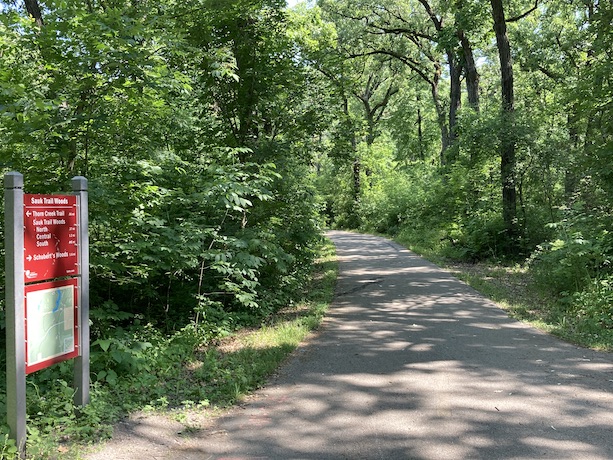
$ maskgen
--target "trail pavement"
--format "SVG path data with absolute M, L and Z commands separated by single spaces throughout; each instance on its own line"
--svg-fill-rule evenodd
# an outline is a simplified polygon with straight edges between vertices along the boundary
M 336 245 L 341 267 L 334 301 L 320 331 L 296 351 L 272 382 L 248 401 L 200 429 L 179 437 L 178 427 L 151 417 L 131 421 L 99 452 L 87 458 L 137 460 L 144 459 L 382 459 L 613 459 L 613 355 L 572 346 L 509 318 L 501 309 L 443 270 L 385 238 L 334 231 L 328 234 Z

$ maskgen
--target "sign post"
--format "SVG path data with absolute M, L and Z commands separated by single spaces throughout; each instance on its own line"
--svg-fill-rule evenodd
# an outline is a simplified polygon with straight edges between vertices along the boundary
M 79 310 L 78 329 L 80 348 L 79 356 L 75 360 L 73 385 L 75 390 L 74 403 L 82 407 L 89 403 L 90 358 L 89 360 L 90 348 L 89 307 L 89 249 L 88 226 L 88 182 L 85 177 L 77 176 L 72 179 L 72 189 L 79 199 L 78 232 L 79 249 L 78 254 L 78 265 L 80 274 L 79 297 Z
M 20 458 L 25 458 L 26 428 L 26 375 L 58 362 L 74 358 L 74 403 L 82 407 L 89 403 L 89 260 L 87 179 L 79 176 L 72 179 L 73 195 L 43 195 L 23 194 L 23 175 L 11 171 L 4 176 L 5 198 L 6 268 L 7 418 L 12 437 L 16 442 Z
M 25 344 L 24 273 L 24 232 L 23 207 L 24 203 L 23 180 L 23 175 L 17 172 L 9 172 L 4 176 L 5 208 L 5 237 L 6 241 L 5 256 L 6 282 L 6 348 L 7 394 L 6 402 L 7 408 L 7 421 L 10 428 L 10 436 L 15 440 L 21 458 L 25 457 L 26 425 L 26 367 Z

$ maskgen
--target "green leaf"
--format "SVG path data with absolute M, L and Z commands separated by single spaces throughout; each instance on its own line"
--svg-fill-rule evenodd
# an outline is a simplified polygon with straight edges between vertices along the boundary
M 116 372 L 112 370 L 108 370 L 106 378 L 106 381 L 112 386 L 116 385 L 118 380 L 118 376 Z
M 105 352 L 107 352 L 112 342 L 112 340 L 108 339 L 99 339 L 95 341 L 93 345 L 99 345 L 101 349 Z

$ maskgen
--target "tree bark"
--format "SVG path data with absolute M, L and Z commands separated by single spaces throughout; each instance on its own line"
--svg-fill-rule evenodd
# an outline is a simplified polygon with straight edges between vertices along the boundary
M 440 74 L 440 68 L 439 73 L 432 82 L 430 82 L 432 97 L 437 115 L 437 120 L 441 135 L 440 165 L 444 166 L 446 161 L 445 154 L 446 151 L 450 145 L 450 138 L 449 131 L 445 114 L 445 110 L 438 94 L 438 85 Z
M 455 128 L 457 121 L 457 114 L 460 107 L 461 99 L 461 82 L 462 64 L 458 62 L 457 56 L 452 47 L 446 47 L 445 51 L 447 56 L 450 78 L 450 103 L 448 115 L 448 125 L 441 124 L 439 112 L 439 124 L 441 128 L 442 141 L 441 162 L 441 166 L 452 160 L 452 158 L 446 158 L 447 154 L 447 150 L 454 142 L 456 137 Z M 418 0 L 424 8 L 436 30 L 440 33 L 444 30 L 443 20 L 436 15 L 428 0 Z M 433 95 L 438 91 L 433 89 Z M 437 105 L 437 112 L 440 110 Z
M 502 104 L 501 151 L 502 212 L 502 216 L 509 241 L 509 251 L 518 250 L 517 203 L 516 183 L 515 176 L 516 162 L 515 153 L 514 112 L 514 96 L 513 65 L 510 45 L 507 33 L 506 22 L 502 0 L 491 0 L 492 14 L 500 62 L 501 74 Z
M 458 36 L 462 48 L 464 60 L 464 70 L 466 78 L 466 85 L 468 102 L 471 107 L 478 112 L 480 103 L 479 92 L 479 76 L 474 58 L 472 47 L 468 39 L 465 35 L 463 30 L 459 29 L 458 32 Z
M 418 93 L 417 98 L 417 119 L 418 133 L 419 159 L 423 161 L 425 158 L 424 148 L 423 129 L 422 125 L 423 121 L 421 110 L 421 99 Z
M 359 223 L 358 208 L 360 200 L 361 184 L 361 160 L 358 153 L 357 144 L 357 140 L 355 131 L 352 127 L 349 137 L 351 152 L 354 157 L 352 163 L 352 199 L 352 208 L 350 212 L 351 221 L 351 225 L 357 229 Z M 350 118 L 349 101 L 347 96 L 343 95 L 343 112 L 348 121 Z
M 567 203 L 571 202 L 577 187 L 578 179 L 573 163 L 574 158 L 576 158 L 577 153 L 581 150 L 580 146 L 579 121 L 577 103 L 574 103 L 567 115 L 567 124 L 569 135 L 569 141 L 573 154 L 567 157 L 568 162 L 566 166 L 564 185 L 565 196 Z
M 378 101 L 373 99 L 377 90 L 388 78 L 378 79 L 376 75 L 370 74 L 365 87 L 362 92 L 353 91 L 354 96 L 362 103 L 368 128 L 365 139 L 366 143 L 369 147 L 373 144 L 377 136 L 377 126 L 383 116 L 391 98 L 400 91 L 392 81 L 387 87 L 385 94 Z
M 456 126 L 457 122 L 458 112 L 461 106 L 461 78 L 463 66 L 457 62 L 457 58 L 454 52 L 449 51 L 447 52 L 450 77 L 450 101 L 448 127 L 449 125 L 449 144 L 451 145 L 456 141 L 457 137 Z M 448 162 L 452 162 L 456 159 L 451 157 L 451 155 L 447 155 Z
M 38 26 L 41 27 L 43 26 L 43 22 L 41 10 L 37 0 L 24 0 L 25 6 L 28 13 L 35 21 Z

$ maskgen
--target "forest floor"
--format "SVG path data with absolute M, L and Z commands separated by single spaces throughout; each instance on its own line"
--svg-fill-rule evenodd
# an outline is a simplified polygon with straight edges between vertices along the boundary
M 443 265 L 452 272 L 454 276 L 467 277 L 477 277 L 492 284 L 498 288 L 506 291 L 515 298 L 522 299 L 528 296 L 527 288 L 531 280 L 529 275 L 526 270 L 516 267 L 508 267 L 500 265 L 495 265 L 484 263 L 447 262 Z

